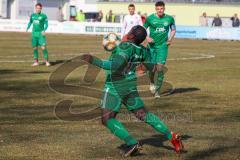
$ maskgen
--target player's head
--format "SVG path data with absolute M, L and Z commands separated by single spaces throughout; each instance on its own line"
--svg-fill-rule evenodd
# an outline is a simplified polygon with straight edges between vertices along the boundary
M 141 25 L 137 25 L 133 27 L 129 32 L 127 37 L 128 41 L 129 41 L 137 45 L 141 44 L 146 38 L 147 34 L 147 33 L 146 29 L 142 26 Z
M 203 17 L 207 17 L 207 15 L 205 11 L 203 14 Z
M 164 15 L 165 7 L 165 3 L 163 1 L 159 1 L 155 3 L 155 9 L 158 16 L 160 17 Z
M 42 4 L 41 3 L 37 3 L 35 6 L 35 9 L 36 13 L 41 13 L 42 8 Z
M 130 16 L 131 14 L 132 16 L 135 12 L 135 5 L 133 4 L 129 4 L 128 8 Z

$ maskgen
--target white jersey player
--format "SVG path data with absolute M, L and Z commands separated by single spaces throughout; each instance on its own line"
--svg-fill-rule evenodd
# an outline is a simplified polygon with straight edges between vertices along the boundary
M 129 13 L 129 15 L 126 15 L 124 18 L 124 20 L 121 34 L 121 38 L 124 39 L 124 36 L 128 34 L 128 33 L 132 28 L 133 27 L 137 25 L 141 25 L 142 27 L 143 23 L 140 15 L 136 14 L 135 13 L 135 6 L 134 4 L 130 4 L 128 7 Z

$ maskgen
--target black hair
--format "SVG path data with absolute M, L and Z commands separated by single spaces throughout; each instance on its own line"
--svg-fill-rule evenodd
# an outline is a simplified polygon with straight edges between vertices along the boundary
M 133 4 L 129 4 L 128 8 L 129 7 L 134 7 L 135 9 L 135 5 Z
M 155 3 L 155 5 L 156 7 L 161 6 L 165 7 L 165 3 L 163 1 L 159 1 Z
M 147 33 L 146 29 L 142 26 L 141 25 L 137 25 L 135 26 L 129 31 L 128 36 L 128 40 L 133 43 L 137 45 L 141 44 L 146 38 L 147 37 Z
M 42 4 L 40 3 L 38 3 L 34 6 L 38 6 L 42 8 Z

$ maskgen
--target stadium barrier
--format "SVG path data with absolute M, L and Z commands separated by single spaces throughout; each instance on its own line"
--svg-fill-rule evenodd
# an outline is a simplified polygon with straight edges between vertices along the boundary
M 119 23 L 99 23 L 93 22 L 95 23 L 88 22 L 84 23 L 68 21 L 60 23 L 61 22 L 55 21 L 49 21 L 49 27 L 47 31 L 47 32 L 52 33 L 59 33 L 80 34 L 84 34 L 101 35 L 106 34 L 110 32 L 113 32 L 119 34 L 121 33 L 121 26 L 123 26 Z M 177 29 L 176 38 L 202 39 L 209 39 L 230 40 L 240 40 L 240 28 L 227 28 L 209 27 L 187 26 L 177 26 Z M 26 29 L 28 21 L 24 20 L 11 20 L 1 19 L 0 22 L 0 31 L 24 32 L 26 31 Z

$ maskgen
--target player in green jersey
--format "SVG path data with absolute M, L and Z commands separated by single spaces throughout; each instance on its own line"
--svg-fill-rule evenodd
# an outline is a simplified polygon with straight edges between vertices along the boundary
M 39 3 L 35 5 L 35 13 L 34 13 L 30 16 L 30 20 L 27 27 L 27 32 L 30 28 L 32 24 L 33 25 L 32 32 L 32 43 L 34 59 L 34 62 L 32 66 L 37 66 L 39 65 L 38 60 L 38 47 L 39 45 L 42 49 L 44 61 L 46 65 L 46 66 L 50 66 L 50 64 L 48 58 L 48 51 L 46 47 L 47 43 L 46 42 L 46 36 L 45 31 L 47 30 L 48 26 L 48 20 L 46 15 L 41 12 L 42 8 L 42 4 Z
M 109 60 L 102 60 L 97 58 L 90 55 L 83 55 L 83 60 L 84 60 L 103 69 L 107 70 L 107 76 L 101 105 L 102 111 L 102 123 L 116 136 L 120 139 L 125 142 L 128 148 L 123 156 L 130 156 L 134 155 L 139 152 L 141 146 L 137 140 L 129 133 L 122 123 L 117 120 L 116 116 L 120 109 L 122 104 L 124 104 L 128 110 L 134 113 L 137 118 L 143 121 L 154 128 L 158 132 L 164 135 L 172 143 L 174 147 L 176 152 L 180 152 L 183 146 L 180 139 L 179 140 L 179 135 L 174 133 L 170 131 L 163 121 L 160 120 L 158 116 L 148 111 L 144 106 L 144 104 L 138 93 L 137 86 L 137 79 L 135 75 L 135 71 L 136 67 L 139 63 L 143 63 L 149 70 L 153 69 L 154 65 L 155 64 L 151 65 L 151 59 L 150 54 L 148 49 L 140 45 L 145 39 L 147 35 L 146 29 L 139 25 L 132 28 L 127 37 L 128 42 L 122 42 L 118 47 L 117 45 Z
M 147 38 L 152 53 L 155 57 L 156 64 L 155 69 L 153 72 L 149 72 L 149 76 L 151 84 L 150 85 L 150 89 L 153 94 L 155 94 L 155 97 L 158 98 L 160 97 L 160 92 L 159 94 L 163 81 L 164 77 L 163 68 L 166 62 L 166 61 L 168 54 L 168 48 L 171 44 L 176 32 L 175 22 L 173 17 L 168 15 L 164 13 L 165 9 L 165 3 L 161 1 L 155 3 L 155 5 L 156 13 L 152 14 L 149 17 L 148 16 L 144 25 L 145 28 L 149 28 L 150 32 L 150 34 Z M 156 72 L 158 73 L 156 82 L 154 82 L 154 77 Z M 171 29 L 170 36 L 168 36 L 169 32 Z

